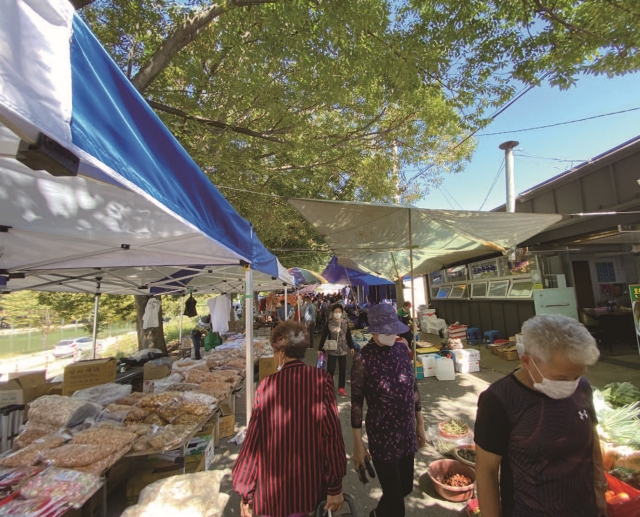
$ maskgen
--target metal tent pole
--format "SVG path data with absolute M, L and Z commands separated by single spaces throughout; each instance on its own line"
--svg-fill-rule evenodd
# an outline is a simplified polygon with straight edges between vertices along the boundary
M 286 322 L 287 318 L 288 312 L 287 290 L 288 290 L 286 285 L 284 288 L 284 316 Z
M 409 245 L 410 253 L 410 271 L 411 275 L 410 279 L 411 291 L 411 297 L 412 309 L 411 307 L 412 321 L 414 316 L 415 310 L 414 279 L 413 256 L 412 226 L 412 212 L 410 208 L 408 210 Z M 413 335 L 414 330 L 412 326 L 410 330 L 413 336 L 412 343 L 413 356 L 414 370 L 414 376 L 418 377 L 417 376 L 417 365 L 416 344 L 415 335 Z
M 97 340 L 98 326 L 98 314 L 100 293 L 96 292 L 94 298 L 94 303 L 93 326 L 93 342 L 92 355 L 92 359 L 96 359 Z
M 183 323 L 183 319 L 185 303 L 185 295 L 183 292 L 181 303 L 181 308 L 179 324 L 179 348 L 181 345 L 182 337 Z
M 246 393 L 246 424 L 248 427 L 251 416 L 253 401 L 254 377 L 253 329 L 253 272 L 248 265 L 245 269 L 245 313 L 246 365 L 245 387 Z

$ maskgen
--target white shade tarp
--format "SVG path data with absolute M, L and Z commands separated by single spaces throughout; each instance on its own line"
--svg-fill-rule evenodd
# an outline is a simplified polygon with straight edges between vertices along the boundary
M 420 209 L 406 205 L 397 205 L 298 199 L 293 198 L 288 200 L 314 227 L 337 256 L 339 263 L 347 267 L 356 268 L 384 278 L 397 279 L 411 274 L 410 244 L 413 252 L 413 275 L 420 275 L 436 271 L 451 263 L 467 260 L 493 253 L 502 252 L 534 236 L 560 220 L 562 216 L 554 214 L 533 214 Z

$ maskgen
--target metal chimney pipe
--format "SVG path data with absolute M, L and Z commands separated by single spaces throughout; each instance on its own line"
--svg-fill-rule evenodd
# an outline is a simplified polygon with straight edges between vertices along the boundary
M 514 172 L 514 166 L 513 149 L 519 145 L 519 141 L 507 141 L 499 145 L 500 149 L 505 151 L 505 163 L 506 185 L 506 212 L 515 212 L 515 195 Z

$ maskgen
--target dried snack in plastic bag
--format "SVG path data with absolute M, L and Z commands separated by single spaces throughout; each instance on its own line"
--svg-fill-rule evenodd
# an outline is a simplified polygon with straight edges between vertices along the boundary
M 174 384 L 167 387 L 167 391 L 179 392 L 198 391 L 200 387 L 199 384 L 193 383 L 180 383 L 178 384 Z
M 194 497 L 208 497 L 210 501 L 215 501 L 218 495 L 221 482 L 224 477 L 230 474 L 229 469 L 223 470 L 208 471 L 174 476 L 157 481 L 149 485 L 142 490 L 139 496 L 139 504 L 160 503 L 181 502 L 185 502 Z
M 125 405 L 135 405 L 143 398 L 148 395 L 140 392 L 134 392 L 130 394 L 115 401 L 116 404 Z
M 115 383 L 108 383 L 73 392 L 72 398 L 92 402 L 104 407 L 118 400 L 131 394 L 132 386 L 130 385 L 123 385 Z
M 26 498 L 45 497 L 49 497 L 53 499 L 62 499 L 69 503 L 73 508 L 78 508 L 84 504 L 102 484 L 101 480 L 97 475 L 88 473 L 83 473 L 73 470 L 52 467 L 46 469 L 37 475 L 25 482 L 21 487 L 20 491 Z
M 42 471 L 42 467 L 31 467 L 26 467 L 8 468 L 0 467 L 0 489 L 4 489 L 8 487 L 12 487 L 16 486 L 24 480 L 29 478 L 37 474 Z
M 47 395 L 41 397 L 30 403 L 29 410 L 29 419 L 59 427 L 72 427 L 84 422 L 87 418 L 91 418 L 97 416 L 102 411 L 102 407 L 96 404 L 79 399 L 75 399 L 70 397 L 55 395 Z
M 60 429 L 60 427 L 29 420 L 22 431 L 14 441 L 14 445 L 18 448 L 23 448 L 29 445 L 36 440 L 49 434 L 54 433 Z
M 135 452 L 140 452 L 144 451 L 149 447 L 148 443 L 148 439 L 146 435 L 141 435 L 136 438 L 132 445 L 132 449 L 131 450 Z
M 184 380 L 185 383 L 194 383 L 198 384 L 204 381 L 205 373 L 202 369 L 194 369 L 187 371 Z
M 174 400 L 180 399 L 180 394 L 176 394 L 173 392 L 164 392 L 166 393 L 154 394 L 148 394 L 138 402 L 139 407 L 156 408 L 168 403 Z
M 160 417 L 169 422 L 171 422 L 181 414 L 186 412 L 182 410 L 180 402 L 174 400 L 171 402 L 160 407 L 156 409 L 156 412 Z
M 185 413 L 198 416 L 203 416 L 211 413 L 211 409 L 209 405 L 204 403 L 193 401 L 184 401 L 179 404 L 179 410 L 180 414 Z
M 207 366 L 206 360 L 185 359 L 174 362 L 172 366 L 172 371 L 175 373 L 180 373 L 185 376 L 187 372 L 192 369 L 199 369 L 208 373 L 209 369 Z
M 208 405 L 212 410 L 216 407 L 218 400 L 213 396 L 203 393 L 190 392 L 186 392 L 182 394 L 182 400 L 189 402 L 195 402 Z
M 203 418 L 204 417 L 186 413 L 178 416 L 173 422 L 173 424 L 178 425 L 185 425 L 190 426 L 201 423 L 203 422 Z
M 155 450 L 163 451 L 166 450 L 170 450 L 178 446 L 193 430 L 192 426 L 171 425 L 167 425 L 159 431 L 153 438 L 149 439 L 149 447 Z
M 114 465 L 125 455 L 132 449 L 128 446 L 115 452 L 96 462 L 90 465 L 83 467 L 78 467 L 74 469 L 80 472 L 91 473 L 95 474 L 100 476 L 104 472 L 106 471 Z
M 0 465 L 7 467 L 18 467 L 35 465 L 39 462 L 41 451 L 56 448 L 68 441 L 70 437 L 59 434 L 49 434 L 33 442 L 28 446 L 12 454 L 0 459 Z
M 124 424 L 117 422 L 113 420 L 101 420 L 92 427 L 104 429 L 116 429 L 116 430 L 124 428 Z
M 130 446 L 138 436 L 134 433 L 124 429 L 120 430 L 96 428 L 94 427 L 77 434 L 72 440 L 72 444 L 98 445 L 106 451 L 109 451 L 104 455 L 112 454 L 117 451 Z
M 145 424 L 161 426 L 165 426 L 168 422 L 162 418 L 156 413 L 152 413 L 142 422 Z
M 142 423 L 137 423 L 131 422 L 133 423 L 125 423 L 126 430 L 136 434 L 138 436 L 142 436 L 147 434 L 151 429 L 153 425 Z
M 41 459 L 43 463 L 57 466 L 58 467 L 66 467 L 70 468 L 84 466 L 94 463 L 111 454 L 109 447 L 103 447 L 99 445 L 91 444 L 67 444 L 54 449 L 46 450 L 41 452 Z
M 174 373 L 169 376 L 163 379 L 156 380 L 150 381 L 153 387 L 152 392 L 156 394 L 164 393 L 168 388 L 170 386 L 181 382 L 184 377 L 180 374 Z
M 205 375 L 204 382 L 223 382 L 228 383 L 232 385 L 236 385 L 240 380 L 240 376 L 237 371 L 231 370 L 215 370 L 206 374 Z

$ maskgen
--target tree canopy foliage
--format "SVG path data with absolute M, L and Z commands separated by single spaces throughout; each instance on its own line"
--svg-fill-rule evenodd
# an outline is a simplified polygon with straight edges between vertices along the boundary
M 241 213 L 253 223 L 260 238 L 289 265 L 307 265 L 318 260 L 318 253 L 285 255 L 282 249 L 325 250 L 316 233 L 278 196 L 370 201 L 417 200 L 440 181 L 443 174 L 460 172 L 474 151 L 473 132 L 487 124 L 491 117 L 524 89 L 547 81 L 562 88 L 570 87 L 582 73 L 617 75 L 639 69 L 639 8 L 634 0 L 581 1 L 511 0 L 228 0 L 217 3 L 207 0 L 95 0 L 81 13 L 121 68 L 205 172 Z

